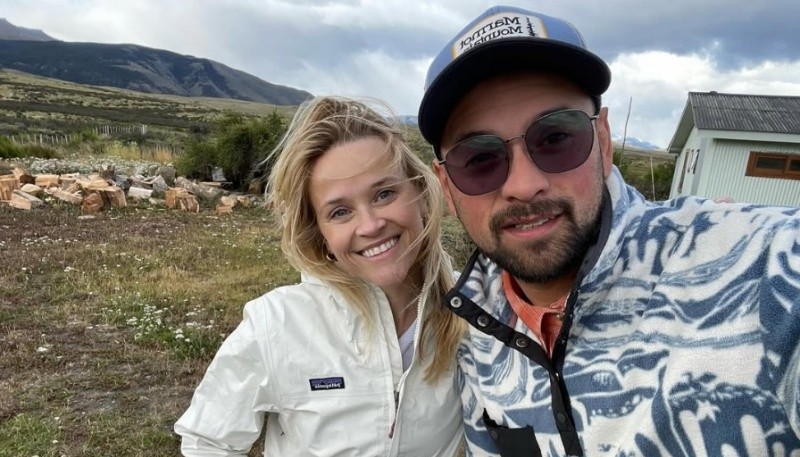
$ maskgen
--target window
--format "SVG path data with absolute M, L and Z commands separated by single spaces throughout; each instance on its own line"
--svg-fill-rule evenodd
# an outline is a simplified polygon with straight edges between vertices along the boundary
M 686 148 L 685 152 L 682 170 L 677 191 L 680 195 L 683 190 L 684 181 L 687 170 L 687 166 L 690 159 L 690 150 Z
M 700 151 L 699 149 L 695 149 L 694 151 L 693 149 L 693 154 L 691 163 L 689 171 L 689 173 L 695 174 Z
M 800 154 L 792 154 L 769 152 L 763 152 L 751 151 L 749 158 L 746 172 L 746 176 L 763 177 L 800 180 Z

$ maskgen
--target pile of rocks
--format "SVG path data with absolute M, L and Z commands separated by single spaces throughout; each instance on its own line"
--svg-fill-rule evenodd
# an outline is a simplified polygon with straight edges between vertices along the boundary
M 80 206 L 84 214 L 92 214 L 107 208 L 128 206 L 128 199 L 193 212 L 200 212 L 200 202 L 204 202 L 204 206 L 216 206 L 217 213 L 231 213 L 236 206 L 249 207 L 263 203 L 263 198 L 250 194 L 239 194 L 223 189 L 223 181 L 207 182 L 198 182 L 177 176 L 173 166 L 154 164 L 137 164 L 130 176 L 124 172 L 117 172 L 116 165 L 104 164 L 91 170 L 84 166 L 50 160 L 31 163 L 30 168 L 39 171 L 31 173 L 25 166 L 15 165 L 9 174 L 0 175 L 0 204 L 6 204 L 17 209 L 27 210 L 45 205 L 46 200 L 57 200 Z

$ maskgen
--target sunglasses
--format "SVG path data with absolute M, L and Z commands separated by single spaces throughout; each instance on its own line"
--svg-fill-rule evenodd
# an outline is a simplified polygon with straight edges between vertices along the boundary
M 508 144 L 519 137 L 524 140 L 530 159 L 541 171 L 549 173 L 559 173 L 575 169 L 586 161 L 591 152 L 594 141 L 594 129 L 592 121 L 597 119 L 598 115 L 591 116 L 580 110 L 570 109 L 551 113 L 539 118 L 528 127 L 524 134 L 506 140 L 494 135 L 477 135 L 460 141 L 447 152 L 446 159 L 438 162 L 444 166 L 453 184 L 464 194 L 474 196 L 488 193 L 498 189 L 505 183 L 509 173 L 511 156 Z

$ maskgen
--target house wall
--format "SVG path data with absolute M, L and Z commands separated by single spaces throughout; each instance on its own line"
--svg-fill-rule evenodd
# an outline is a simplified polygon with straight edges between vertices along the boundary
M 784 142 L 710 138 L 706 150 L 702 152 L 704 164 L 702 175 L 695 177 L 696 188 L 692 191 L 694 195 L 711 198 L 729 196 L 738 202 L 778 205 L 800 206 L 800 180 L 793 180 L 745 176 L 750 151 L 765 151 L 796 154 L 800 155 L 800 135 L 795 142 Z

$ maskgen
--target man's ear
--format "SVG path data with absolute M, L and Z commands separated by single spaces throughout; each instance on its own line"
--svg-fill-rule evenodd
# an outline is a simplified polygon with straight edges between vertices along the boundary
M 447 172 L 444 165 L 439 163 L 438 160 L 434 159 L 433 164 L 433 168 L 439 181 L 441 187 L 445 196 L 446 201 L 451 215 L 456 216 L 457 214 L 453 202 L 451 192 L 451 186 Z
M 614 151 L 608 119 L 608 107 L 602 107 L 599 113 L 599 116 L 595 122 L 597 131 L 598 143 L 603 162 L 604 177 L 607 178 L 609 176 L 613 162 L 613 157 Z

